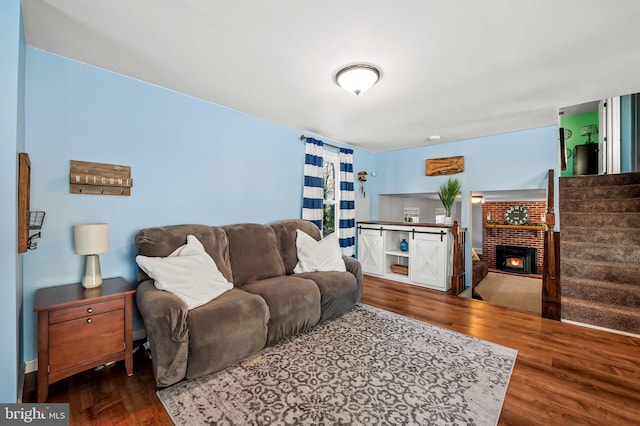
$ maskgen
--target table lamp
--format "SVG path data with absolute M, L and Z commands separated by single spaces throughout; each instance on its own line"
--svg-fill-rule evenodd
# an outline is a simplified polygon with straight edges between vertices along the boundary
M 582 127 L 581 131 L 581 135 L 583 136 L 587 136 L 588 138 L 589 139 L 585 142 L 588 143 L 592 143 L 591 136 L 593 134 L 598 134 L 598 126 L 594 124 L 590 124 L 592 125 L 586 125 Z
M 98 253 L 108 252 L 109 246 L 109 228 L 108 224 L 82 224 L 74 226 L 74 237 L 75 253 L 79 255 L 86 255 L 86 262 L 84 275 L 82 281 L 83 288 L 93 288 L 98 287 L 102 284 L 102 280 Z

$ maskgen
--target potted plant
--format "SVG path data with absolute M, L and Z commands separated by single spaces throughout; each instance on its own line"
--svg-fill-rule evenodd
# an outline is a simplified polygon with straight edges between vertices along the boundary
M 451 209 L 456 197 L 460 191 L 461 187 L 459 180 L 456 178 L 449 177 L 446 183 L 443 183 L 440 187 L 438 195 L 443 206 L 445 210 L 445 223 L 450 224 L 452 223 L 451 214 Z

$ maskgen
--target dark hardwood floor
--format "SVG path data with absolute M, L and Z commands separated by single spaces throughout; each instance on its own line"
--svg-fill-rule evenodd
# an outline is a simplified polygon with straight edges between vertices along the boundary
M 134 376 L 127 376 L 123 360 L 97 371 L 89 370 L 50 385 L 47 402 L 52 403 L 69 403 L 71 425 L 174 425 L 156 395 L 156 389 L 150 360 L 144 357 L 142 347 L 134 355 Z M 33 403 L 37 401 L 37 372 L 26 375 L 22 402 Z
M 503 406 L 499 425 L 563 425 L 567 424 L 618 425 L 640 425 L 640 339 L 543 319 L 531 314 L 491 305 L 486 302 L 450 296 L 413 286 L 365 276 L 365 291 L 361 302 L 519 350 L 518 356 Z M 71 424 L 124 425 L 172 425 L 157 397 L 150 363 L 139 350 L 134 356 L 134 376 L 127 377 L 122 361 L 98 371 L 87 371 L 54 384 L 50 387 L 48 402 L 69 402 Z M 36 373 L 30 373 L 25 380 L 24 402 L 34 402 L 36 398 Z

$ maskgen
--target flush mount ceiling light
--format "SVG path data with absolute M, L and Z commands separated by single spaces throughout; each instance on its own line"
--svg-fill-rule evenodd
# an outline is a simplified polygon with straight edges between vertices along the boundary
M 336 83 L 345 90 L 352 93 L 359 94 L 366 91 L 376 84 L 380 78 L 380 70 L 374 66 L 365 64 L 354 64 L 342 68 L 336 73 L 335 78 Z

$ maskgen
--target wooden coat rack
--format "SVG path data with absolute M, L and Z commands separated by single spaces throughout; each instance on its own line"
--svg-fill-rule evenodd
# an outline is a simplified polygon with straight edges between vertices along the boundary
M 70 193 L 77 194 L 112 195 L 130 196 L 133 183 L 131 176 L 131 166 L 126 166 L 70 160 Z

